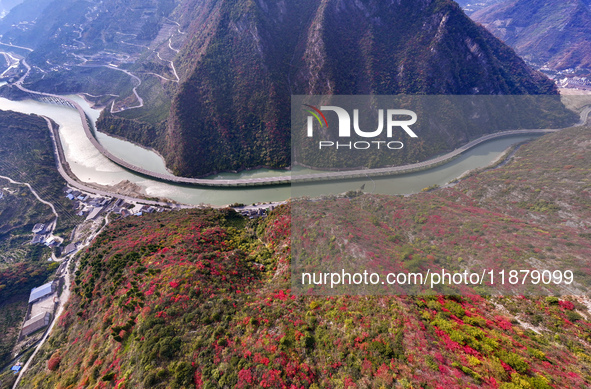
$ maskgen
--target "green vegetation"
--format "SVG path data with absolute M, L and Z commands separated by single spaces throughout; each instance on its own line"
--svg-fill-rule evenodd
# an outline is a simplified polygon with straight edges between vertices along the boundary
M 69 200 L 64 197 L 65 182 L 57 172 L 54 152 L 49 130 L 45 119 L 37 116 L 0 111 L 0 116 L 2 123 L 0 130 L 0 175 L 9 177 L 15 181 L 29 183 L 41 198 L 54 204 L 60 217 L 56 232 L 58 234 L 66 232 L 81 220 L 75 213 Z M 26 226 L 32 228 L 33 224 Z M 45 206 L 50 213 L 49 207 Z M 11 223 L 7 219 L 6 223 Z
M 65 94 L 88 93 L 95 96 L 113 94 L 120 94 L 124 96 L 131 94 L 134 83 L 130 76 L 123 72 L 99 66 L 76 66 L 65 74 L 61 72 L 35 73 L 31 77 L 27 78 L 25 87 L 33 90 L 55 94 Z
M 143 24 L 137 36 L 137 39 L 144 40 L 149 40 L 147 41 L 153 40 L 157 36 L 161 26 L 158 19 L 154 18 L 150 18 Z
M 2 194 L 0 201 L 0 333 L 6 334 L 0 338 L 0 368 L 6 363 L 18 335 L 27 306 L 30 289 L 44 283 L 57 267 L 57 263 L 47 261 L 51 254 L 51 250 L 43 245 L 30 245 L 33 226 L 38 223 L 49 224 L 56 219 L 49 206 L 38 201 L 27 186 L 9 183 L 6 179 L 0 178 L 0 190 Z M 29 183 L 41 198 L 54 204 L 59 215 L 56 233 L 65 236 L 80 219 L 74 213 L 71 202 L 64 197 L 65 183 L 56 170 L 54 153 L 47 122 L 40 117 L 9 112 L 0 111 L 0 174 L 19 182 Z
M 38 261 L 49 255 L 50 250 L 36 246 L 28 246 L 32 238 L 31 230 L 36 223 L 49 223 L 56 218 L 47 205 L 40 203 L 26 186 L 10 184 L 0 177 L 0 189 L 3 195 L 0 201 L 0 269 L 11 263 L 16 263 L 24 261 Z
M 161 1 L 122 3 L 118 0 L 108 0 L 103 7 L 119 11 L 107 14 L 102 7 L 77 40 L 93 47 L 71 49 L 86 55 L 102 50 L 129 54 L 138 60 L 121 64 L 143 80 L 138 90 L 146 106 L 111 115 L 103 114 L 98 124 L 99 130 L 157 149 L 165 158 L 170 169 L 181 176 L 202 176 L 216 172 L 264 166 L 282 168 L 290 165 L 290 94 L 426 94 L 489 94 L 556 93 L 553 84 L 538 73 L 532 71 L 507 48 L 469 20 L 452 1 L 437 0 L 420 9 L 408 0 L 389 8 L 374 4 L 365 11 L 352 6 L 342 13 L 333 2 L 293 1 L 279 4 L 242 1 Z M 120 105 L 137 105 L 122 72 L 112 78 L 104 71 L 90 81 L 78 67 L 66 72 L 32 73 L 31 87 L 72 92 L 84 91 L 93 94 L 114 93 Z M 171 66 L 141 47 L 165 29 L 163 15 L 175 15 L 188 32 L 186 43 L 173 61 L 182 82 L 167 81 L 153 74 L 175 81 Z M 405 160 L 420 160 L 453 148 L 479 134 L 459 131 L 444 138 L 425 134 L 429 140 L 413 148 L 413 154 L 397 153 L 397 158 L 380 158 L 370 161 L 349 160 L 356 165 L 377 166 L 399 164 Z M 31 59 L 41 67 L 41 59 L 59 63 L 72 61 L 55 57 L 69 54 L 60 45 L 69 44 L 77 32 L 63 25 L 62 30 L 40 46 Z M 50 12 L 39 23 L 51 31 L 64 22 L 63 16 Z M 11 32 L 23 44 L 37 41 L 30 35 L 34 28 L 22 34 Z M 442 30 L 424 27 L 445 19 Z M 189 20 L 203 21 L 199 29 L 189 29 Z M 111 97 L 104 95 L 95 99 L 98 104 L 106 104 Z M 318 29 L 318 37 L 307 34 L 311 28 Z M 75 3 L 64 1 L 63 10 Z M 296 15 L 291 18 L 283 18 L 283 14 Z M 476 44 L 479 55 L 472 54 Z
M 149 147 L 158 148 L 159 142 L 162 140 L 161 135 L 162 131 L 147 123 L 137 120 L 126 119 L 110 114 L 107 110 L 103 110 L 96 124 L 101 131 L 108 133 L 111 135 L 126 139 L 143 145 Z

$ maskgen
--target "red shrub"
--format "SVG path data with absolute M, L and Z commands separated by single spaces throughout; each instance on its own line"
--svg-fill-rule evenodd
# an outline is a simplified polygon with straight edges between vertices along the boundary
M 61 357 L 58 353 L 54 353 L 50 358 L 47 363 L 47 368 L 51 371 L 56 371 L 58 368 L 61 361 Z
M 569 301 L 559 301 L 559 304 L 563 309 L 568 310 L 574 310 L 575 307 L 573 303 Z

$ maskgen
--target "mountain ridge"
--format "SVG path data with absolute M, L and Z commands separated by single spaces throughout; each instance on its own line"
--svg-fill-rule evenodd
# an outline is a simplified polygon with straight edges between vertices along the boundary
M 511 0 L 497 3 L 473 13 L 471 17 L 476 21 L 482 24 L 494 34 L 516 50 L 516 52 L 532 63 L 539 67 L 545 66 L 555 70 L 563 70 L 571 68 L 591 68 L 591 10 L 588 2 L 581 0 L 558 1 L 554 0 L 545 1 L 537 0 Z
M 440 94 L 486 94 L 557 93 L 553 84 L 542 75 L 526 66 L 510 49 L 499 42 L 488 32 L 472 23 L 454 2 L 423 0 L 418 8 L 416 2 L 402 1 L 394 5 L 376 1 L 362 3 L 306 0 L 297 4 L 283 2 L 285 9 L 263 2 L 248 2 L 249 6 L 240 7 L 241 1 L 226 7 L 222 1 L 213 37 L 197 51 L 204 52 L 194 71 L 181 86 L 173 101 L 166 129 L 166 141 L 161 151 L 171 169 L 177 175 L 200 176 L 227 170 L 241 170 L 254 166 L 281 168 L 289 166 L 289 94 Z M 296 15 L 299 19 L 292 22 L 287 41 L 283 14 Z

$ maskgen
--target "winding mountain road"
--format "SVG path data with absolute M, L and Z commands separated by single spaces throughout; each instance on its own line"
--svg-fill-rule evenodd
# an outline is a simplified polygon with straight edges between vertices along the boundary
M 117 110 L 113 111 L 114 105 L 114 100 L 111 106 L 111 113 L 116 113 L 121 112 L 126 110 L 140 108 L 144 106 L 144 102 L 138 93 L 137 90 L 138 87 L 141 86 L 142 82 L 140 78 L 128 71 L 114 66 L 108 65 L 96 65 L 96 67 L 105 67 L 109 69 L 123 72 L 128 75 L 138 83 L 134 86 L 132 90 L 135 96 L 139 103 L 139 105 Z M 80 66 L 91 67 L 95 67 L 95 65 L 78 65 Z
M 26 50 L 32 52 L 33 50 L 32 48 L 24 47 L 25 46 L 20 46 L 9 43 L 0 42 L 1 45 L 5 45 L 11 47 L 13 47 Z
M 13 184 L 19 185 L 23 185 L 28 187 L 32 194 L 36 197 L 38 201 L 49 206 L 52 210 L 52 211 L 56 218 L 56 223 L 59 217 L 59 216 L 53 204 L 47 201 L 42 199 L 29 183 L 23 182 L 19 182 L 14 180 L 9 177 L 0 175 L 0 178 L 4 179 L 8 181 Z M 51 232 L 52 234 L 55 227 L 55 223 L 53 223 L 53 226 Z

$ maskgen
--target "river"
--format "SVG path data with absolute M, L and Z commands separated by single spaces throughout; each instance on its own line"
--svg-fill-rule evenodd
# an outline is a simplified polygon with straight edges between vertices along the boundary
M 168 198 L 184 204 L 207 204 L 219 206 L 235 203 L 251 204 L 261 202 L 273 202 L 286 200 L 292 196 L 292 188 L 288 186 L 226 188 L 204 188 L 170 184 L 145 178 L 128 171 L 113 163 L 98 152 L 85 135 L 77 111 L 71 108 L 29 100 L 15 101 L 0 98 L 0 109 L 26 113 L 34 113 L 52 118 L 60 127 L 60 135 L 66 159 L 75 175 L 83 182 L 113 185 L 126 179 L 142 187 L 146 195 L 153 197 Z M 421 172 L 397 176 L 361 179 L 339 182 L 299 184 L 294 188 L 293 195 L 303 195 L 314 196 L 322 194 L 335 194 L 358 189 L 363 185 L 366 192 L 386 194 L 408 194 L 420 192 L 423 188 L 435 185 L 443 185 L 469 170 L 486 166 L 496 159 L 511 145 L 533 137 L 531 136 L 516 136 L 489 141 L 470 150 L 458 158 L 442 166 Z M 167 173 L 164 162 L 158 154 L 127 142 L 98 132 L 97 138 L 111 153 L 135 165 L 160 173 Z M 290 175 L 289 171 L 278 171 L 267 169 L 260 169 L 236 174 L 224 173 L 210 178 L 224 179 L 265 177 Z M 94 123 L 101 111 L 91 108 L 85 100 L 78 96 L 67 96 L 80 104 Z M 296 168 L 300 172 L 312 172 L 307 169 Z

